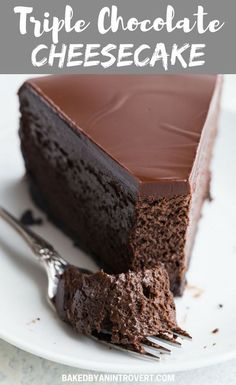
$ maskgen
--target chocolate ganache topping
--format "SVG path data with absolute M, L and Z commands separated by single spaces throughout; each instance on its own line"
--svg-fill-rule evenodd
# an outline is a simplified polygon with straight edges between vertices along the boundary
M 171 195 L 174 188 L 176 194 L 187 193 L 189 189 L 189 179 L 200 140 L 202 131 L 206 122 L 210 102 L 215 88 L 217 76 L 213 75 L 189 75 L 147 76 L 110 75 L 102 76 L 92 75 L 86 76 L 66 75 L 64 76 L 53 76 L 33 79 L 28 82 L 65 119 L 70 122 L 73 129 L 84 133 L 94 142 L 114 159 L 131 173 L 141 186 L 140 191 L 164 190 Z

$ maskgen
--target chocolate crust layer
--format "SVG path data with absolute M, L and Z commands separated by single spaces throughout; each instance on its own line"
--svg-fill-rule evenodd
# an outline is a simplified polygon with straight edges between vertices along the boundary
M 86 247 L 99 258 L 101 265 L 107 273 L 121 273 L 129 270 L 155 266 L 158 261 L 163 261 L 170 277 L 171 288 L 175 295 L 181 295 L 184 287 L 185 277 L 202 205 L 208 191 L 209 177 L 209 166 L 216 129 L 220 86 L 219 81 L 213 94 L 212 82 L 215 77 L 211 77 L 212 103 L 209 91 L 204 115 L 206 120 L 201 127 L 202 131 L 198 135 L 197 152 L 192 154 L 192 171 L 184 182 L 174 178 L 153 180 L 143 179 L 116 160 L 82 130 L 62 112 L 58 98 L 51 104 L 50 95 L 51 80 L 45 79 L 44 94 L 38 81 L 26 83 L 19 92 L 22 113 L 20 133 L 22 150 L 28 175 L 34 190 L 34 195 L 51 217 L 67 231 L 74 239 L 79 238 Z M 72 97 L 72 106 L 76 106 Z M 64 96 L 69 92 L 67 87 Z

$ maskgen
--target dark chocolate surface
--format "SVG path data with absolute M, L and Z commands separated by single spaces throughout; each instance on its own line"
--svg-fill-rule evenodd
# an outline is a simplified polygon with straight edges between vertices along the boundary
M 206 120 L 210 104 L 215 88 L 217 76 L 211 75 L 126 76 L 100 76 L 66 75 L 44 77 L 30 80 L 28 83 L 60 113 L 75 129 L 83 132 L 114 159 L 129 171 L 140 182 L 140 192 L 145 191 L 151 193 L 157 189 L 163 190 L 170 195 L 185 193 L 189 192 L 189 179 L 193 166 L 202 131 Z

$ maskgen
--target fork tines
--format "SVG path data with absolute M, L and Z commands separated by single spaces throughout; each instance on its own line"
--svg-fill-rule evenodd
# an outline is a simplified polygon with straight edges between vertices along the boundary
M 149 340 L 151 340 L 153 339 L 161 343 L 164 343 L 172 346 L 177 348 L 181 348 L 182 346 L 182 340 L 180 337 L 176 336 L 175 335 L 168 332 L 169 333 L 161 333 L 157 335 L 148 337 Z
M 173 330 L 173 334 L 176 336 L 178 336 L 182 338 L 183 339 L 190 340 L 191 342 L 192 338 L 186 331 L 185 331 L 180 328 L 176 328 Z
M 149 359 L 160 360 L 161 356 L 171 354 L 171 350 L 164 346 L 162 346 L 162 342 L 164 345 L 167 344 L 179 348 L 182 346 L 182 340 L 185 339 L 191 340 L 192 338 L 188 333 L 184 331 L 179 328 L 175 328 L 177 329 L 163 333 L 153 336 L 149 336 L 143 339 L 141 346 L 141 350 L 137 351 L 132 345 L 126 346 L 115 344 L 111 342 L 111 333 L 107 331 L 93 332 L 92 337 L 100 342 L 104 343 L 104 344 L 115 348 L 119 350 L 128 352 L 139 356 L 144 357 Z
M 154 350 L 160 354 L 171 354 L 171 350 L 170 350 L 167 348 L 160 345 L 153 341 L 151 337 L 150 337 L 143 339 L 142 345 L 144 348 L 144 349 L 148 347 L 149 348 L 156 349 Z
M 179 328 L 176 328 L 171 331 L 165 332 L 166 333 L 161 333 L 157 335 L 148 337 L 148 341 L 152 341 L 152 339 L 156 340 L 161 343 L 163 343 L 179 348 L 182 346 L 182 340 L 186 339 L 187 340 L 192 340 L 192 337 L 185 331 Z
M 161 357 L 159 355 L 146 350 L 143 345 L 141 348 L 143 349 L 141 351 L 137 351 L 132 345 L 126 346 L 115 344 L 111 342 L 111 333 L 106 331 L 96 332 L 94 331 L 91 336 L 91 337 L 97 341 L 102 343 L 107 346 L 111 347 L 124 352 L 124 351 L 132 354 L 139 357 L 146 358 L 159 361 Z

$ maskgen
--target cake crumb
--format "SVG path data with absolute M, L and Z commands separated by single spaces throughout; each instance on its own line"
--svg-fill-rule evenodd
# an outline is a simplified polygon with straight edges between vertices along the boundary
M 41 225 L 43 224 L 43 222 L 42 218 L 36 218 L 34 215 L 33 211 L 29 209 L 28 209 L 21 215 L 20 220 L 20 222 L 24 225 L 26 226 Z
M 218 308 L 223 308 L 223 304 L 219 303 L 221 304 L 218 304 Z
M 193 298 L 199 298 L 204 292 L 205 291 L 201 288 L 194 285 L 192 285 L 188 284 L 186 287 L 187 289 L 191 291 Z
M 214 328 L 216 329 L 212 330 L 212 333 L 215 334 L 219 332 L 219 328 Z
M 202 348 L 206 349 L 208 347 L 206 345 Z
M 27 323 L 27 325 L 37 324 L 35 323 L 38 321 L 40 321 L 40 318 L 38 317 L 34 319 Z
M 215 341 L 212 345 L 213 346 L 217 345 L 216 344 Z

